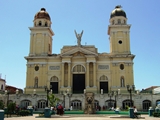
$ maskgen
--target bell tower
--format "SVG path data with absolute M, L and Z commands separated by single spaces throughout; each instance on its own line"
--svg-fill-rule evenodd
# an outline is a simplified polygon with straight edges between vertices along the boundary
M 131 25 L 127 24 L 127 19 L 126 14 L 121 8 L 121 6 L 116 6 L 114 10 L 111 12 L 110 19 L 110 25 L 108 27 L 108 32 L 110 43 L 110 53 L 113 54 L 131 54 L 130 49 L 130 29 Z
M 111 88 L 109 89 L 116 90 L 117 88 L 121 89 L 121 92 L 127 92 L 126 87 L 128 85 L 134 85 L 134 81 L 133 66 L 133 60 L 135 56 L 136 55 L 131 54 L 130 45 L 130 29 L 131 25 L 127 24 L 127 17 L 125 11 L 122 10 L 121 6 L 116 6 L 114 10 L 111 12 L 110 19 L 110 23 L 108 27 L 108 32 L 110 43 L 110 54 L 112 62 L 111 66 L 112 72 L 111 76 L 112 82 L 109 83 L 109 84 Z
M 54 34 L 54 33 L 51 28 L 51 20 L 49 14 L 47 13 L 45 8 L 41 8 L 41 9 L 34 17 L 34 21 L 33 19 L 34 24 L 33 27 L 29 27 L 30 31 L 31 31 L 30 36 L 30 47 L 29 56 L 46 56 L 52 54 L 52 37 Z

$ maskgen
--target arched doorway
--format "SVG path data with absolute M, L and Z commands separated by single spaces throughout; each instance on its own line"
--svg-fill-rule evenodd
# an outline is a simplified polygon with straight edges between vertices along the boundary
M 22 100 L 21 103 L 20 107 L 23 109 L 27 109 L 27 107 L 31 105 L 31 101 L 29 100 Z
M 44 110 L 45 106 L 46 108 L 46 102 L 47 104 L 46 100 L 42 100 L 44 99 L 40 100 L 37 102 L 37 106 L 38 110 Z
M 156 107 L 160 102 L 160 100 L 156 100 Z
M 82 102 L 79 100 L 73 100 L 71 103 L 72 109 L 75 110 L 81 110 L 82 108 Z
M 132 99 L 132 103 L 131 100 L 127 99 L 128 100 L 124 100 L 122 104 L 122 109 L 128 109 L 128 107 L 130 107 L 134 105 L 134 101 Z
M 73 93 L 83 93 L 85 88 L 85 70 L 84 66 L 80 65 L 77 65 L 73 67 Z
M 98 88 L 100 88 L 99 92 L 101 93 L 101 89 L 103 89 L 103 93 L 108 93 L 108 77 L 104 75 L 103 74 L 100 78 L 100 87 Z
M 108 99 L 110 100 L 106 100 L 105 103 L 105 107 L 106 109 L 110 109 L 115 106 L 115 101 L 111 99 L 112 100 Z
M 50 87 L 52 88 L 50 88 L 52 91 L 52 93 L 57 94 L 58 94 L 58 77 L 54 76 L 52 78 L 51 76 L 50 83 Z
M 142 103 L 143 107 L 143 111 L 148 111 L 148 110 L 151 105 L 151 101 L 149 100 L 144 100 Z

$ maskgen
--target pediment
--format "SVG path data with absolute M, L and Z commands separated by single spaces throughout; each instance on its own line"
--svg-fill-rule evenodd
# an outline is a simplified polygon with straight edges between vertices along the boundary
M 60 56 L 62 57 L 69 56 L 83 56 L 87 55 L 98 56 L 98 54 L 83 48 L 79 47 L 72 49 L 66 52 L 61 54 Z

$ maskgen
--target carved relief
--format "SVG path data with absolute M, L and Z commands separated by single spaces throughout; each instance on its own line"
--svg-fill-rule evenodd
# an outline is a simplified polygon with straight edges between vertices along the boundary
M 105 70 L 105 69 L 109 69 L 109 65 L 98 65 L 98 69 Z
M 49 70 L 60 70 L 60 66 L 49 66 Z

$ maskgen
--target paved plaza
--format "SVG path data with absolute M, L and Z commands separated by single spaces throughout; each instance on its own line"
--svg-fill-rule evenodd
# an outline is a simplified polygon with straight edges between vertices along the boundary
M 65 115 L 61 116 L 55 115 L 50 118 L 37 118 L 35 117 L 39 115 L 37 114 L 32 115 L 34 116 L 20 117 L 4 118 L 4 120 L 48 120 L 52 119 L 57 120 L 130 120 L 133 118 L 126 118 L 118 116 L 101 115 Z M 141 116 L 142 118 L 137 119 L 139 120 L 160 120 L 160 118 L 150 117 L 147 115 L 143 115 Z M 134 120 L 136 120 L 135 118 Z

